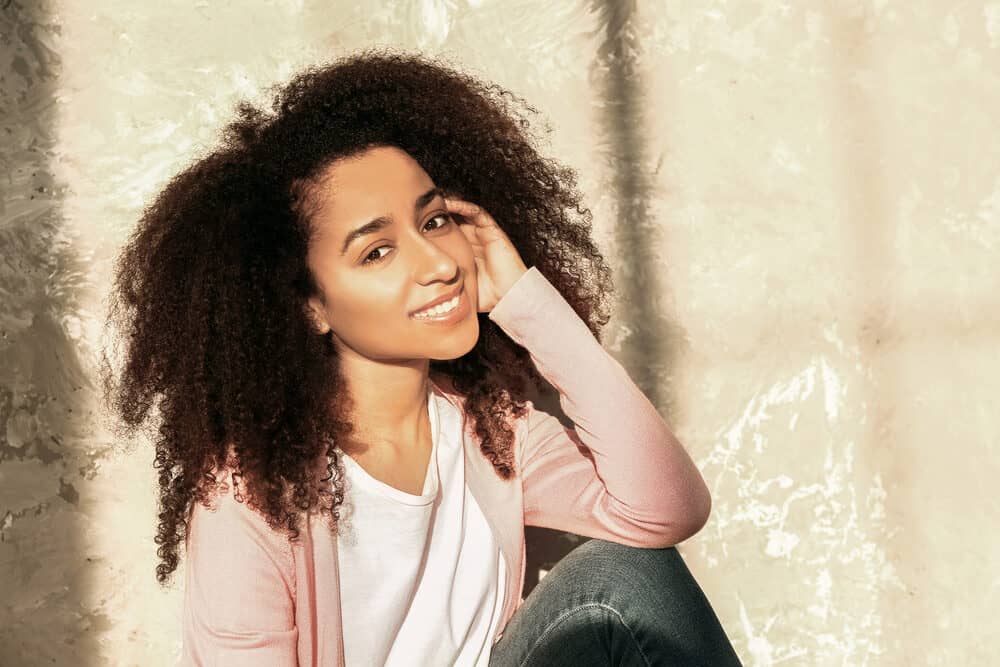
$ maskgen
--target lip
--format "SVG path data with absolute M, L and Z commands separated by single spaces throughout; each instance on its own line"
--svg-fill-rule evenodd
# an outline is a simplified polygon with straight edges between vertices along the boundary
M 417 318 L 411 315 L 411 319 L 422 323 L 431 324 L 441 324 L 446 325 L 453 324 L 465 319 L 471 308 L 468 296 L 464 291 L 460 291 L 458 304 L 454 309 L 445 315 L 439 317 L 429 318 Z
M 436 298 L 413 310 L 409 313 L 411 317 L 418 312 L 445 302 L 451 300 L 463 290 L 464 282 L 455 289 L 448 293 Z

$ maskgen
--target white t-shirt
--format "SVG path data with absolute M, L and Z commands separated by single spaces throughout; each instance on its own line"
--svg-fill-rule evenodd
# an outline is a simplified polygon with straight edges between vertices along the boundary
M 338 548 L 345 659 L 348 667 L 394 665 L 450 665 L 487 667 L 504 600 L 505 563 L 496 540 L 480 508 L 465 484 L 460 412 L 431 390 L 427 399 L 433 444 L 422 495 L 408 494 L 371 477 L 357 462 L 345 455 L 346 488 L 339 526 Z

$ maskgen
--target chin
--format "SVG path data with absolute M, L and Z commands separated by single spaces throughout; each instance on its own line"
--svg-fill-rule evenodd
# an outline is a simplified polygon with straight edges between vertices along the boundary
M 429 355 L 430 359 L 441 361 L 448 361 L 460 358 L 473 350 L 479 340 L 479 327 L 478 318 L 473 318 L 471 323 L 463 327 L 461 332 L 455 331 L 455 336 L 440 339 L 441 345 L 435 352 Z

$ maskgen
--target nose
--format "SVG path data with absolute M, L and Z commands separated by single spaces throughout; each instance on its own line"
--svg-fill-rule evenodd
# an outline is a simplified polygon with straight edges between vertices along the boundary
M 416 256 L 418 280 L 423 283 L 438 280 L 449 282 L 455 277 L 458 270 L 458 264 L 453 256 L 432 239 L 423 236 L 417 244 Z

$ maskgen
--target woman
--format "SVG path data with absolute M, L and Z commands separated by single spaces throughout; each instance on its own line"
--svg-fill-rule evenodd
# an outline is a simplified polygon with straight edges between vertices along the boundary
M 172 179 L 143 215 L 118 262 L 112 316 L 127 334 L 126 362 L 116 389 L 106 374 L 106 389 L 128 426 L 139 428 L 156 401 L 161 421 L 155 443 L 160 492 L 157 578 L 166 584 L 185 550 L 182 665 L 434 665 L 739 664 L 719 622 L 673 546 L 697 532 L 708 519 L 711 498 L 698 470 L 658 413 L 596 337 L 608 318 L 601 304 L 611 289 L 610 271 L 590 236 L 590 211 L 581 207 L 574 172 L 536 154 L 526 134 L 528 123 L 502 90 L 419 56 L 370 50 L 300 74 L 276 93 L 270 111 L 241 102 L 220 146 Z M 569 553 L 523 601 L 525 525 L 547 526 L 594 538 Z M 573 429 L 527 400 L 525 378 L 555 387 Z

